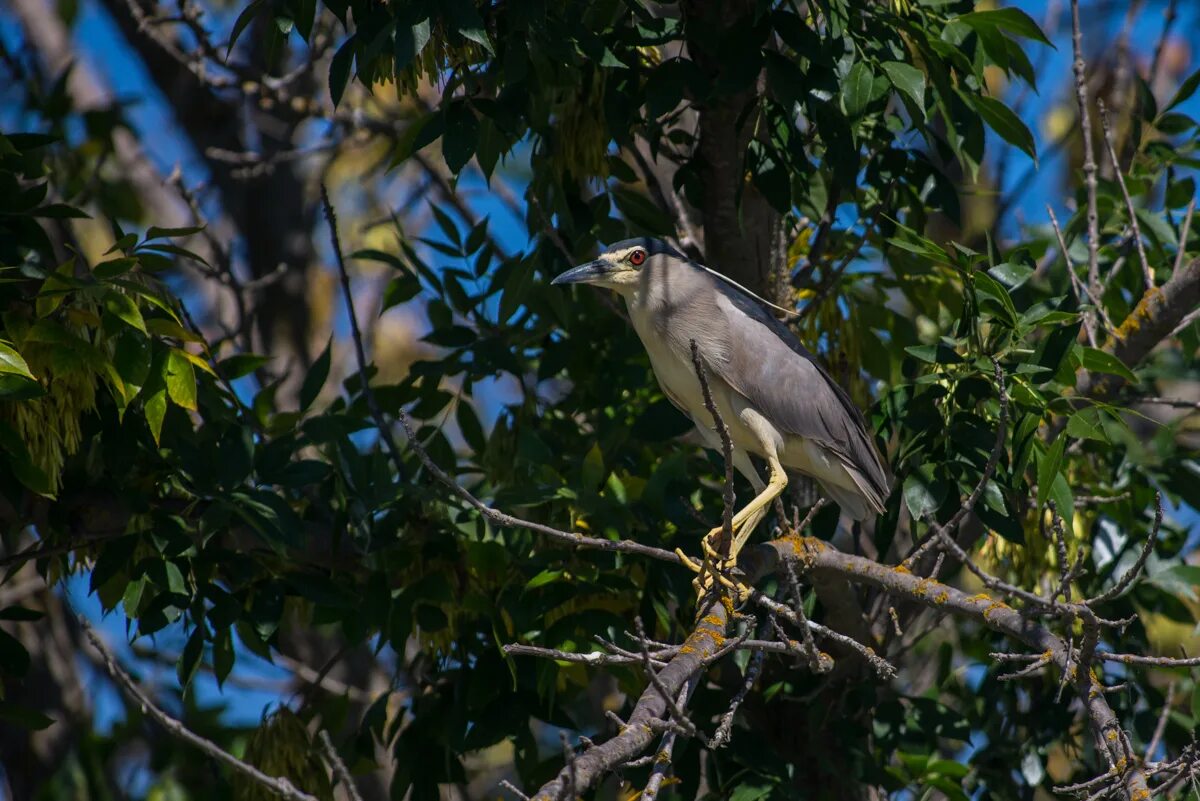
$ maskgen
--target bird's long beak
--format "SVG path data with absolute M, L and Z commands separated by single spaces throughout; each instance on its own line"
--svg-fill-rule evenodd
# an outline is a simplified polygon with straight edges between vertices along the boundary
M 560 285 L 580 283 L 594 283 L 607 277 L 617 271 L 613 264 L 603 260 L 596 260 L 570 269 L 551 280 L 551 285 Z

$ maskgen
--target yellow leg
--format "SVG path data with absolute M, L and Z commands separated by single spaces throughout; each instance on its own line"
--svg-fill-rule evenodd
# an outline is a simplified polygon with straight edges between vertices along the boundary
M 767 511 L 771 505 L 787 486 L 787 477 L 782 464 L 773 456 L 768 459 L 770 474 L 767 486 L 742 510 L 743 523 L 736 528 L 736 536 L 731 548 L 730 558 L 735 560 L 751 534 L 765 516 Z
M 787 477 L 782 465 L 774 456 L 768 458 L 770 473 L 768 483 L 757 496 L 733 516 L 732 527 L 733 541 L 730 548 L 729 559 L 735 561 L 742 548 L 759 523 L 764 518 L 769 507 L 782 492 L 787 484 Z M 711 530 L 704 540 L 705 550 L 716 556 L 713 543 L 719 541 L 723 529 L 718 527 Z
M 758 524 L 764 518 L 769 507 L 787 485 L 787 477 L 782 465 L 776 457 L 768 457 L 770 476 L 768 483 L 756 497 L 734 515 L 731 526 L 733 538 L 727 558 L 717 552 L 715 546 L 720 540 L 723 531 L 720 527 L 712 529 L 702 540 L 702 548 L 705 554 L 704 564 L 699 564 L 689 558 L 677 549 L 677 553 L 687 567 L 699 573 L 695 583 L 699 593 L 707 592 L 711 584 L 709 574 L 716 576 L 724 586 L 737 590 L 740 596 L 748 592 L 744 586 L 723 576 L 736 562 L 738 555 Z

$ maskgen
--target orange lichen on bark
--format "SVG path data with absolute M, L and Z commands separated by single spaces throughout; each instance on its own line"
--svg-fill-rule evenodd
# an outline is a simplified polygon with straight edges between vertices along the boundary
M 934 597 L 934 602 L 940 605 L 946 603 L 949 597 L 948 592 L 944 590 Z
M 997 609 L 1011 609 L 1008 605 L 1002 602 L 997 601 L 990 604 L 983 612 L 983 616 L 986 620 L 989 613 L 990 613 Z
M 1130 335 L 1140 330 L 1145 323 L 1152 320 L 1154 316 L 1152 307 L 1162 302 L 1162 290 L 1158 287 L 1154 287 L 1146 292 L 1135 308 L 1118 327 L 1115 333 L 1116 339 L 1125 340 Z

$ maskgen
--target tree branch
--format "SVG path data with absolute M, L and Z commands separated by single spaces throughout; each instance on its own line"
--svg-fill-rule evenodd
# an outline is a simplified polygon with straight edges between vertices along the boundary
M 1102 349 L 1117 357 L 1126 366 L 1133 367 L 1140 363 L 1158 343 L 1170 337 L 1179 323 L 1200 306 L 1200 259 L 1194 259 L 1173 274 L 1167 282 L 1146 292 L 1133 310 L 1119 326 L 1112 338 Z M 1083 371 L 1076 382 L 1076 395 L 1102 400 L 1110 396 L 1125 382 L 1120 377 L 1106 374 L 1097 376 Z
M 92 645 L 99 654 L 107 671 L 132 701 L 171 735 L 193 746 L 217 761 L 242 774 L 274 794 L 289 801 L 320 801 L 316 797 L 298 789 L 286 778 L 270 776 L 236 757 L 205 738 L 193 732 L 182 723 L 161 710 L 138 686 L 134 680 L 117 663 L 112 653 L 84 616 L 78 616 L 78 621 Z
M 842 553 L 828 543 L 812 538 L 791 537 L 773 541 L 747 551 L 744 558 L 754 561 L 747 568 L 760 576 L 778 570 L 784 560 L 797 560 L 813 573 L 873 587 L 897 597 L 974 620 L 1028 645 L 1035 653 L 1050 653 L 1053 662 L 1070 676 L 1071 662 L 1076 661 L 1083 669 L 1075 670 L 1074 683 L 1093 727 L 1099 749 L 1107 754 L 1108 734 L 1121 731 L 1119 720 L 1099 690 L 1099 684 L 1082 660 L 1073 660 L 1071 651 L 1062 639 L 1028 615 L 982 593 L 971 596 L 934 579 L 920 577 L 906 570 L 886 566 L 869 559 Z M 1128 761 L 1124 766 L 1122 777 L 1133 799 L 1150 798 L 1146 773 Z
M 1093 295 L 1099 296 L 1101 292 L 1099 273 L 1099 223 L 1097 203 L 1097 167 L 1095 159 L 1088 96 L 1086 66 L 1082 51 L 1082 35 L 1079 12 L 1079 0 L 1071 0 L 1072 36 L 1074 59 L 1073 63 L 1076 96 L 1079 113 L 1079 121 L 1082 131 L 1084 156 L 1083 169 L 1087 198 L 1088 247 L 1089 252 L 1088 273 L 1088 285 Z

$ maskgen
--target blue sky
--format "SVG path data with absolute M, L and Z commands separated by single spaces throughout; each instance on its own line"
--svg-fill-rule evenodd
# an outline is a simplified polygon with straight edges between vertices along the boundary
M 120 35 L 94 0 L 82 0 L 75 37 L 90 66 L 103 76 L 119 98 L 133 101 L 128 114 L 135 127 L 146 135 L 141 140 L 149 155 L 165 176 L 179 163 L 190 185 L 207 179 L 202 161 L 183 144 L 184 137 L 165 102 L 158 96 L 138 59 L 131 57 Z M 1030 42 L 1026 49 L 1035 65 L 1043 63 L 1041 95 L 1032 97 L 1026 107 L 1027 121 L 1042 149 L 1046 143 L 1040 121 L 1055 104 L 1072 103 L 1069 80 L 1071 49 L 1067 32 L 1069 21 L 1063 13 L 1054 39 L 1057 49 L 1041 55 L 1042 46 Z M 1032 175 L 1032 183 L 1011 217 L 1002 222 L 1001 233 L 1014 234 L 1020 217 L 1030 224 L 1045 224 L 1045 199 L 1061 200 L 1062 156 L 1044 157 Z M 463 178 L 469 203 L 480 217 L 490 217 L 493 235 L 510 250 L 519 251 L 528 244 L 528 235 L 523 225 L 477 175 Z M 227 704 L 229 720 L 250 724 L 258 720 L 264 710 L 281 699 L 277 692 L 239 688 L 219 692 L 211 675 L 199 674 L 194 689 L 202 704 Z M 125 643 L 125 621 L 119 611 L 102 620 L 98 600 L 88 595 L 85 575 L 69 580 L 66 592 L 74 606 L 97 622 L 109 642 L 114 644 L 126 660 L 134 658 Z M 1165 0 L 1146 3 L 1132 32 L 1136 49 L 1147 52 L 1159 37 Z M 120 713 L 121 704 L 105 682 L 95 682 L 96 726 L 105 730 Z M 283 680 L 287 673 L 243 652 L 236 667 L 239 675 L 259 681 Z M 1200 43 L 1200 7 L 1182 2 L 1174 37 Z M 14 19 L 0 9 L 0 37 L 13 51 L 20 37 Z M 1021 153 L 1011 153 L 1006 188 L 1011 187 L 1033 164 Z M 177 653 L 184 642 L 177 629 L 158 634 L 154 644 L 164 652 Z M 141 663 L 149 680 L 164 687 L 176 687 L 172 666 L 157 670 Z M 1047 3 L 1021 0 L 1015 4 L 1040 21 L 1046 17 Z M 1120 15 L 1111 15 L 1113 29 L 1102 36 L 1100 31 L 1088 31 L 1095 41 L 1110 40 L 1121 22 Z M 14 123 L 12 110 L 0 108 L 0 123 Z M 1200 96 L 1183 107 L 1191 114 L 1200 113 Z M 1195 523 L 1195 513 L 1185 512 L 1183 517 Z

